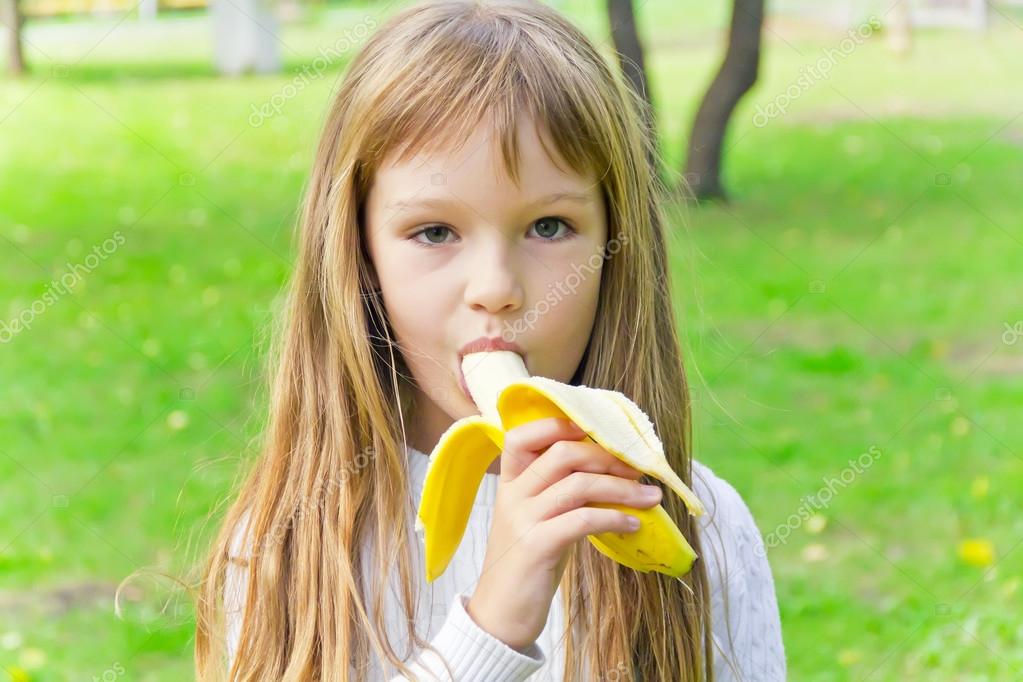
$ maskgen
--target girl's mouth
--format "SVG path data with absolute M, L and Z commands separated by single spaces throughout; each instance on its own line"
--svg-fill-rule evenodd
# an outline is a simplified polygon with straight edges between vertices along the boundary
M 466 382 L 462 366 L 462 362 L 464 354 L 458 353 L 456 361 L 456 374 L 459 387 L 463 394 L 469 402 L 478 408 Z M 516 350 L 523 359 L 523 362 L 526 363 L 526 354 L 520 350 Z

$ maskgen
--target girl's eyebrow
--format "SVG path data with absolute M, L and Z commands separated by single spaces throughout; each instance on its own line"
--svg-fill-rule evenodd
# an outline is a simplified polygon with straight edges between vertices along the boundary
M 433 198 L 399 200 L 391 201 L 387 206 L 392 209 L 411 209 L 420 207 L 433 208 L 440 208 L 450 204 L 459 204 L 464 202 L 456 198 L 437 197 Z M 566 191 L 564 192 L 557 192 L 541 197 L 530 203 L 525 207 L 532 208 L 555 203 L 559 201 L 571 201 L 582 204 L 592 204 L 595 198 L 588 193 Z

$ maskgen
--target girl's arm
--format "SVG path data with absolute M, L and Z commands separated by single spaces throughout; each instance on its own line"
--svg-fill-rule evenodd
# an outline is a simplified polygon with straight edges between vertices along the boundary
M 786 678 L 786 662 L 774 583 L 761 534 L 747 506 L 735 489 L 700 462 L 693 460 L 694 491 L 707 505 L 707 514 L 700 519 L 702 548 L 712 595 L 711 604 L 715 654 L 714 669 L 716 681 L 783 682 Z
M 747 506 L 733 487 L 695 459 L 693 465 L 694 491 L 707 505 L 708 513 L 701 519 L 702 549 L 712 593 L 712 616 L 715 652 L 715 677 L 720 682 L 729 682 L 740 679 L 758 682 L 786 680 L 786 663 L 773 579 L 760 532 Z M 477 625 L 466 611 L 467 595 L 459 593 L 452 602 L 446 619 L 431 643 L 449 663 L 458 680 L 516 681 L 526 679 L 545 663 L 545 654 L 535 643 L 520 652 L 494 637 Z M 226 636 L 229 666 L 233 663 L 240 633 L 247 582 L 247 568 L 233 561 L 228 566 L 225 581 Z M 445 667 L 434 651 L 425 649 L 407 663 L 415 673 L 444 679 Z M 231 554 L 235 558 L 242 554 L 240 543 L 235 541 Z M 398 676 L 388 682 L 401 682 L 407 678 Z
M 460 592 L 453 599 L 445 621 L 431 643 L 448 663 L 453 674 L 453 679 L 462 682 L 518 682 L 527 679 L 545 663 L 546 658 L 542 650 L 535 642 L 521 652 L 510 647 L 478 626 L 467 613 L 465 606 L 469 596 Z M 434 651 L 425 649 L 407 663 L 415 674 L 429 680 L 449 680 L 445 666 Z M 410 678 L 400 675 L 389 678 L 388 682 L 404 682 Z
M 463 682 L 519 682 L 526 679 L 540 668 L 546 661 L 544 653 L 535 642 L 521 652 L 500 641 L 478 626 L 464 608 L 469 596 L 459 592 L 452 601 L 445 621 L 430 643 L 438 652 L 424 649 L 405 663 L 421 680 L 449 680 L 444 663 L 446 660 L 456 681 Z M 228 670 L 233 665 L 239 642 L 249 570 L 244 566 L 245 556 L 236 537 L 225 577 L 225 609 Z M 400 675 L 389 678 L 388 682 L 404 682 L 410 678 Z M 244 528 L 247 517 L 238 525 Z M 438 657 L 437 652 L 443 657 L 443 661 Z

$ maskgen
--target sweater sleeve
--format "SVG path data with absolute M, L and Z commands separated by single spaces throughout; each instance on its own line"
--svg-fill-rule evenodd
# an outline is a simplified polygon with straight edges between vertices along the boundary
M 228 550 L 228 563 L 225 571 L 224 590 L 225 642 L 228 664 L 228 672 L 233 664 L 239 643 L 241 629 L 244 619 L 245 605 L 248 583 L 248 563 L 251 558 L 251 547 L 247 536 L 249 519 L 249 512 L 245 511 L 233 530 Z
M 545 663 L 546 657 L 535 641 L 525 652 L 520 653 L 478 626 L 467 613 L 465 606 L 469 596 L 458 592 L 453 600 L 445 621 L 430 643 L 437 651 L 424 649 L 405 663 L 422 680 L 456 680 L 460 682 L 520 682 L 527 679 Z M 241 623 L 244 616 L 244 595 L 248 578 L 246 570 L 231 563 L 225 581 L 225 599 L 228 670 L 233 664 L 238 645 Z M 404 682 L 411 679 L 401 675 L 389 678 L 388 682 Z M 444 659 L 450 667 L 453 677 L 448 677 Z
M 424 649 L 408 663 L 413 672 L 430 680 L 455 680 L 459 682 L 518 682 L 527 679 L 545 663 L 547 657 L 535 641 L 526 651 L 520 653 L 478 626 L 465 609 L 469 596 L 461 592 L 455 595 L 444 623 L 430 642 L 440 653 L 450 667 L 453 677 L 448 677 L 447 668 L 434 651 Z M 400 682 L 410 679 L 400 675 L 390 679 L 389 682 Z
M 747 506 L 735 489 L 704 465 L 694 461 L 694 484 L 697 493 L 706 504 L 708 513 L 700 519 L 702 548 L 712 594 L 711 601 L 715 680 L 722 682 L 744 681 L 757 682 L 776 682 L 786 680 L 786 662 L 774 583 L 762 536 Z
M 244 607 L 248 578 L 247 568 L 238 564 L 239 558 L 231 556 L 226 570 L 224 592 L 225 628 L 226 646 L 229 671 L 233 664 L 238 647 L 241 627 L 244 617 Z
M 478 626 L 466 610 L 467 594 L 460 592 L 454 596 L 444 622 L 430 642 L 436 651 L 425 648 L 404 663 L 423 681 L 492 682 L 519 682 L 527 679 L 546 662 L 545 654 L 536 642 L 523 652 L 517 651 Z M 226 570 L 224 590 L 226 643 L 228 671 L 233 664 L 238 647 L 248 582 L 248 570 L 243 564 L 249 556 L 246 545 L 241 542 L 241 532 L 236 532 L 229 555 L 231 559 Z M 403 682 L 411 678 L 400 675 L 389 678 L 387 682 Z M 453 677 L 448 677 L 445 660 L 450 668 Z M 243 528 L 247 523 L 247 516 L 238 525 Z

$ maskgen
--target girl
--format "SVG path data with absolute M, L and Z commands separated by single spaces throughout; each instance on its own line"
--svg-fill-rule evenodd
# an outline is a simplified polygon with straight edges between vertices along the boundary
M 582 33 L 554 10 L 535 1 L 444 0 L 406 8 L 381 26 L 351 63 L 331 108 L 316 156 L 299 231 L 299 253 L 278 352 L 265 447 L 231 507 L 205 566 L 197 612 L 196 669 L 199 680 L 224 679 L 239 680 L 367 680 L 446 679 L 470 682 L 525 680 L 782 680 L 786 671 L 773 584 L 758 528 L 735 490 L 690 457 L 690 405 L 671 302 L 662 205 L 668 196 L 647 163 L 653 145 L 641 122 L 641 103 Z M 505 450 L 484 477 L 465 536 L 445 574 L 426 584 L 422 543 L 412 524 L 431 449 L 451 422 L 478 411 L 462 387 L 460 356 L 482 348 L 511 348 L 522 355 L 531 374 L 625 392 L 654 420 L 671 465 L 705 503 L 707 515 L 691 518 L 675 495 L 644 495 L 639 475 L 563 420 L 540 419 L 508 431 Z M 645 508 L 661 502 L 701 557 L 682 580 L 625 568 L 579 540 L 599 531 L 629 532 L 628 514 L 585 505 L 604 501 Z

